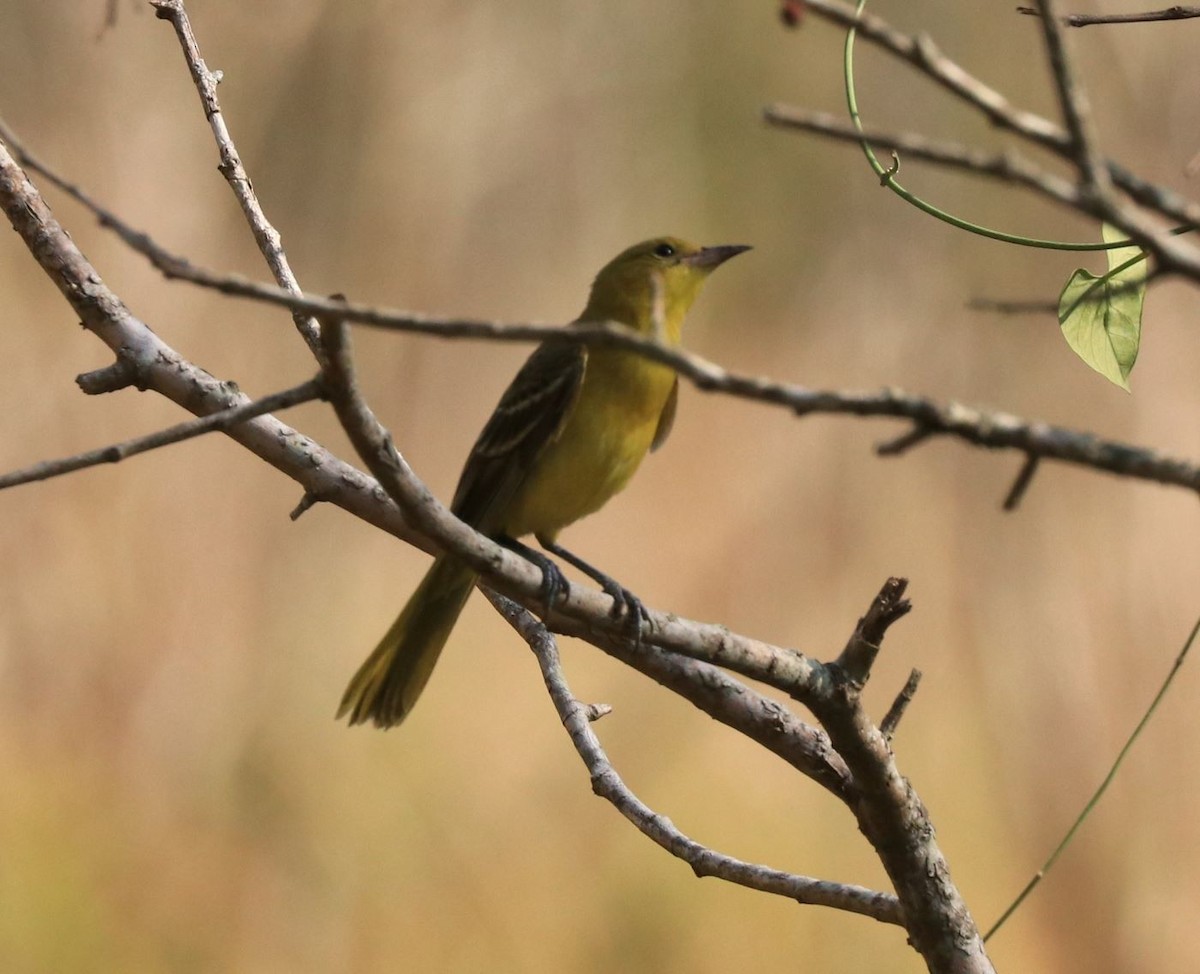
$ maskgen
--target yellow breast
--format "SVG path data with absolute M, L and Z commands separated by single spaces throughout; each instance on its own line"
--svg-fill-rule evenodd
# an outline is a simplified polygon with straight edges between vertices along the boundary
M 562 528 L 597 510 L 625 486 L 648 451 L 675 379 L 672 370 L 622 350 L 594 348 L 590 351 L 579 396 L 558 438 L 548 445 L 513 498 L 501 529 L 513 537 L 536 534 L 554 538 Z

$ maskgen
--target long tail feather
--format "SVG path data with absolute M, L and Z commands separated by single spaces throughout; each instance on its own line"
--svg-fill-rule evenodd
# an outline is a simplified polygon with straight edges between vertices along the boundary
M 443 557 L 437 559 L 386 634 L 349 683 L 336 715 L 339 719 L 348 714 L 351 725 L 373 721 L 378 727 L 396 726 L 408 715 L 423 689 L 472 589 L 477 575 L 457 561 Z

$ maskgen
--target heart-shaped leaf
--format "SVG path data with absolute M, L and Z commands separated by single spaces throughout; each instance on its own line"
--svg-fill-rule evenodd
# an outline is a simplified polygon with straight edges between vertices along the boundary
M 1058 316 L 1063 333 L 1072 350 L 1092 368 L 1125 390 L 1129 390 L 1128 377 L 1138 356 L 1145 291 L 1146 264 L 1144 251 L 1134 245 L 1106 251 L 1110 270 L 1099 277 L 1083 269 L 1076 270 L 1060 295 Z M 1114 242 L 1125 238 L 1120 230 L 1105 224 L 1102 231 L 1105 241 Z

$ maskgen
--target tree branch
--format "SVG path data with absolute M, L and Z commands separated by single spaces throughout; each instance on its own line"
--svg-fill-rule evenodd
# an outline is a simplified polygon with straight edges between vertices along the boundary
M 659 846 L 689 864 L 697 877 L 711 876 L 753 889 L 794 899 L 801 904 L 820 905 L 868 916 L 885 923 L 903 924 L 903 913 L 895 896 L 861 887 L 799 876 L 762 865 L 747 863 L 706 847 L 679 831 L 670 821 L 643 803 L 625 784 L 609 760 L 591 725 L 589 710 L 572 695 L 563 673 L 555 639 L 549 630 L 525 608 L 499 595 L 491 598 L 501 614 L 528 644 L 536 656 L 549 696 L 575 748 L 590 773 L 594 793 L 610 802 L 619 812 Z
M 1085 89 L 1077 80 L 1057 15 L 1056 0 L 1036 0 L 1042 15 L 1040 20 L 1049 61 L 1070 140 L 1070 150 L 1083 180 L 1083 188 L 1087 195 L 1105 210 L 1116 209 L 1112 194 L 1111 177 L 1104 159 L 1099 152 L 1088 98 Z
M 882 18 L 870 12 L 857 15 L 852 5 L 835 0 L 805 0 L 805 9 L 817 16 L 845 28 L 855 27 L 859 37 L 912 66 L 959 99 L 980 110 L 996 126 L 1019 134 L 1046 148 L 1057 150 L 1069 144 L 1067 134 L 1054 123 L 1035 113 L 1015 108 L 1001 93 L 987 85 L 941 53 L 928 35 L 910 36 L 894 28 Z
M 883 719 L 880 723 L 880 730 L 890 745 L 892 739 L 899 724 L 915 696 L 923 675 L 921 670 L 914 668 Z
M 818 16 L 847 28 L 855 26 L 858 36 L 907 63 L 980 112 L 994 124 L 1074 162 L 1078 143 L 1072 133 L 1035 114 L 1014 109 L 1003 96 L 942 55 L 927 35 L 911 36 L 900 32 L 872 13 L 857 17 L 853 7 L 838 0 L 807 0 L 806 9 Z M 1166 270 L 1177 271 L 1200 283 L 1200 249 L 1171 236 L 1166 229 L 1127 206 L 1120 206 L 1102 192 L 1106 177 L 1138 204 L 1153 210 L 1167 219 L 1192 226 L 1200 225 L 1200 205 L 1161 185 L 1149 183 L 1115 161 L 1096 157 L 1087 164 L 1096 175 L 1093 185 L 1101 187 L 1101 193 L 1082 193 L 1077 210 L 1115 225 L 1156 257 Z M 1098 174 L 1105 169 L 1108 177 Z
M 851 123 L 830 114 L 775 102 L 764 109 L 764 119 L 768 124 L 780 128 L 810 132 L 836 140 L 858 144 L 865 142 L 876 148 L 891 149 L 928 162 L 1020 185 L 1074 209 L 1078 208 L 1080 201 L 1078 187 L 1070 181 L 1045 171 L 1014 151 L 989 152 L 949 141 L 932 139 L 918 133 L 865 129 L 861 132 Z
M 766 378 L 735 374 L 685 349 L 671 348 L 617 324 L 558 326 L 447 318 L 379 308 L 310 295 L 295 295 L 278 287 L 201 269 L 166 251 L 145 234 L 135 230 L 29 154 L 0 121 L 0 135 L 28 165 L 96 214 L 102 225 L 115 230 L 128 245 L 151 260 L 168 278 L 177 278 L 236 297 L 377 328 L 447 338 L 470 338 L 505 341 L 569 340 L 627 348 L 670 367 L 703 391 L 720 393 L 790 409 L 797 415 L 822 414 L 908 419 L 925 431 L 920 438 L 935 434 L 950 436 L 988 449 L 1016 449 L 1025 454 L 1200 492 L 1200 466 L 1141 447 L 1103 440 L 1091 435 L 999 413 L 987 412 L 953 402 L 943 404 L 894 389 L 874 393 L 833 390 L 815 390 Z M 902 451 L 885 448 L 885 455 Z
M 252 402 L 238 390 L 235 384 L 223 382 L 182 357 L 130 311 L 97 272 L 56 219 L 42 197 L 0 141 L 0 207 L 48 278 L 56 285 L 83 324 L 114 352 L 125 376 L 136 376 L 139 387 L 153 390 L 198 416 Z M 332 502 L 374 525 L 412 543 L 421 544 L 419 536 L 407 526 L 375 482 L 328 452 L 307 436 L 267 415 L 238 424 L 224 432 L 230 437 L 299 483 L 309 495 Z
M 248 419 L 324 397 L 323 384 L 317 377 L 290 389 L 211 413 L 147 435 L 61 459 L 41 462 L 24 469 L 0 476 L 0 490 L 22 484 L 45 480 L 100 464 L 115 463 L 134 455 L 176 443 L 214 431 L 226 431 Z
M 1075 28 L 1094 25 L 1104 25 L 1155 22 L 1179 20 L 1200 17 L 1200 7 L 1174 6 L 1168 8 L 1137 13 L 1095 14 L 1069 14 L 1060 16 L 1060 22 L 1066 26 Z M 1015 9 L 1022 14 L 1041 17 L 1042 12 L 1035 7 L 1019 6 Z
M 901 775 L 890 747 L 889 733 L 873 724 L 862 706 L 861 694 L 888 627 L 911 608 L 904 596 L 905 580 L 889 579 L 855 629 L 837 663 L 827 666 L 834 674 L 826 689 L 803 700 L 829 734 L 834 747 L 846 762 L 854 779 L 859 798 L 853 808 L 860 828 L 878 854 L 905 909 L 905 925 L 911 945 L 921 953 L 931 971 L 982 974 L 993 971 L 977 927 L 951 879 L 947 863 L 936 841 L 928 813 L 910 782 Z
M 276 282 L 284 290 L 298 295 L 301 290 L 282 247 L 280 234 L 268 220 L 259 202 L 225 121 L 217 96 L 217 86 L 222 79 L 222 72 L 211 72 L 203 59 L 182 0 L 151 0 L 157 18 L 170 22 L 175 31 L 207 119 L 217 144 L 220 160 L 218 169 L 229 183 Z M 297 328 L 320 362 L 320 346 L 315 317 L 296 310 L 292 316 Z

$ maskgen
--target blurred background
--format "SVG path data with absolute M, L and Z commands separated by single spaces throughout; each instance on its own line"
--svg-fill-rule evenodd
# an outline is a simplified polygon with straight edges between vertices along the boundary
M 729 971 L 780 966 L 825 972 L 923 970 L 898 929 L 695 878 L 593 796 L 525 648 L 478 597 L 471 603 L 415 716 L 389 734 L 333 722 L 342 687 L 416 584 L 428 558 L 330 507 L 289 522 L 299 489 L 227 439 L 214 437 L 0 495 L 0 966 L 7 972 Z M 1143 350 L 1128 396 L 1073 359 L 1050 315 L 1008 318 L 966 310 L 971 297 L 1051 298 L 1074 267 L 1104 259 L 1016 250 L 934 224 L 881 190 L 856 149 L 764 128 L 760 108 L 775 99 L 841 112 L 839 33 L 814 19 L 788 33 L 771 3 L 614 0 L 605 4 L 210 0 L 190 10 L 235 140 L 304 287 L 405 308 L 511 320 L 569 321 L 596 270 L 626 244 L 662 232 L 756 249 L 717 273 L 689 321 L 688 346 L 734 369 L 822 387 L 902 388 L 1013 412 L 1194 458 L 1200 454 L 1194 293 L 1175 283 L 1151 291 Z M 658 607 L 829 657 L 889 574 L 909 576 L 916 610 L 890 634 L 869 695 L 879 716 L 914 665 L 926 678 L 896 740 L 900 763 L 928 805 L 955 878 L 981 925 L 991 923 L 1052 848 L 1144 709 L 1200 609 L 1199 506 L 1187 493 L 1046 464 L 1017 514 L 999 510 L 1021 458 L 935 441 L 900 459 L 876 459 L 871 446 L 904 430 L 884 422 L 808 417 L 684 389 L 674 436 L 621 497 L 563 539 Z M 227 185 L 173 34 L 145 5 L 121 1 L 108 29 L 105 0 L 8 0 L 0 6 L 0 114 L 46 160 L 167 246 L 207 266 L 267 277 Z M 991 947 L 999 969 L 1105 972 L 1193 968 L 1200 901 L 1198 667 L 1193 661 L 1076 846 Z M 886 888 L 886 879 L 844 809 L 790 769 L 586 645 L 565 642 L 567 673 L 579 697 L 615 706 L 598 731 L 627 783 L 690 835 L 729 854 L 810 875 Z M 12 234 L 1 234 L 0 271 L 8 344 L 0 370 L 0 467 L 7 470 L 154 430 L 184 417 L 155 395 L 81 396 L 73 376 L 110 362 Z M 450 497 L 464 455 L 527 348 L 357 333 L 365 388 L 409 460 L 443 498 Z M 60 194 L 47 195 L 106 280 L 170 345 L 215 374 L 260 395 L 307 378 L 313 366 L 287 315 L 165 282 Z M 1108 151 L 1148 176 L 1194 192 L 1179 173 L 1200 146 L 1194 25 L 1093 28 L 1075 36 Z M 929 30 L 943 49 L 1022 106 L 1054 113 L 1035 23 L 998 4 L 969 10 L 918 0 L 875 8 L 906 31 Z M 1010 189 L 904 162 L 902 182 L 959 214 L 1011 231 L 1087 241 L 1098 228 Z M 866 120 L 996 146 L 986 126 L 922 80 L 864 47 L 858 59 Z M 308 405 L 284 417 L 349 459 L 349 448 L 324 406 Z

